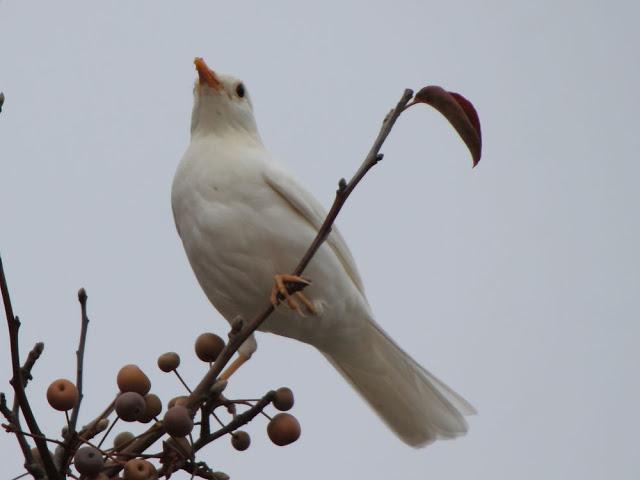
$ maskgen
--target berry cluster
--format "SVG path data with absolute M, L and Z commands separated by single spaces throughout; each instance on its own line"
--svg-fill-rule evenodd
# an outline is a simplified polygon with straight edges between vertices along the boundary
M 204 463 L 194 461 L 197 450 L 214 440 L 228 433 L 232 447 L 239 451 L 247 450 L 251 443 L 251 436 L 245 431 L 232 427 L 236 424 L 245 424 L 258 414 L 268 417 L 267 435 L 275 445 L 284 446 L 295 442 L 301 435 L 300 423 L 288 411 L 294 406 L 294 394 L 289 388 L 283 387 L 267 393 L 266 398 L 268 402 L 257 400 L 234 400 L 226 398 L 223 394 L 227 381 L 219 381 L 207 399 L 194 411 L 191 395 L 178 396 L 169 400 L 166 410 L 160 419 L 163 408 L 161 399 L 155 393 L 150 393 L 151 383 L 148 376 L 136 365 L 125 365 L 119 370 L 116 379 L 119 392 L 112 406 L 82 431 L 91 438 L 106 430 L 97 445 L 77 434 L 76 448 L 69 465 L 83 478 L 94 480 L 121 478 L 128 480 L 149 480 L 169 475 L 178 469 L 203 469 Z M 137 436 L 128 431 L 119 432 L 113 439 L 111 448 L 102 448 L 103 443 L 118 421 L 146 423 L 156 422 L 152 428 L 163 428 L 168 438 L 164 439 L 162 452 L 154 454 L 143 453 L 136 443 L 144 440 L 145 433 Z M 78 405 L 80 394 L 75 384 L 67 379 L 58 379 L 51 383 L 47 391 L 47 400 L 51 407 L 60 411 L 68 412 Z M 195 354 L 201 361 L 208 363 L 214 362 L 225 347 L 224 339 L 214 333 L 202 333 L 195 341 Z M 173 351 L 159 355 L 157 363 L 160 370 L 167 373 L 174 373 L 191 393 L 178 371 L 180 356 Z M 214 411 L 223 406 L 232 416 L 231 422 L 226 425 Z M 279 413 L 272 417 L 268 416 L 262 409 L 270 403 Z M 220 430 L 211 433 L 210 420 L 212 416 L 220 423 Z M 193 432 L 195 425 L 200 425 L 200 435 L 194 440 Z M 108 417 L 113 411 L 117 415 L 110 426 Z M 250 407 L 246 413 L 238 413 L 238 407 Z M 71 436 L 66 428 L 62 435 L 68 440 Z M 115 477 L 120 469 L 124 477 Z M 73 442 L 69 442 L 67 448 L 72 448 Z

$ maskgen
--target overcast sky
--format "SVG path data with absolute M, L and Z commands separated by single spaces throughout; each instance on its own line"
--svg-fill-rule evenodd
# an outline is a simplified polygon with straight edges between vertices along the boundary
M 203 452 L 202 458 L 234 478 L 579 479 L 636 479 L 640 471 L 639 313 L 640 273 L 638 89 L 640 76 L 637 2 L 389 2 L 165 1 L 107 2 L 6 0 L 0 3 L 0 88 L 7 97 L 0 119 L 0 247 L 16 311 L 22 318 L 21 343 L 24 356 L 37 339 L 47 344 L 28 391 L 42 428 L 55 437 L 65 419 L 46 405 L 44 391 L 56 377 L 74 378 L 79 315 L 75 292 L 87 287 L 91 320 L 86 361 L 86 394 L 80 421 L 97 415 L 115 392 L 115 373 L 125 363 L 137 363 L 150 374 L 154 391 L 166 399 L 182 392 L 176 380 L 155 368 L 157 355 L 171 349 L 182 354 L 181 374 L 194 385 L 206 369 L 192 354 L 192 342 L 203 330 L 226 334 L 227 324 L 211 307 L 195 281 L 174 228 L 170 205 L 170 185 L 179 159 L 188 143 L 195 55 L 204 57 L 213 68 L 242 77 L 251 93 L 264 142 L 326 207 L 331 203 L 338 178 L 353 174 L 377 133 L 381 119 L 405 89 L 434 84 L 465 94 L 479 110 L 484 136 L 483 160 L 473 171 L 468 151 L 445 120 L 425 106 L 403 115 L 384 148 L 385 158 L 357 189 L 338 221 L 359 265 L 376 318 L 408 352 L 477 407 L 468 436 L 414 451 L 391 434 L 317 351 L 289 340 L 261 334 L 256 358 L 232 379 L 229 395 L 253 398 L 282 385 L 293 388 L 303 433 L 299 442 L 285 449 L 272 446 L 261 417 L 248 426 L 253 447 L 240 454 L 224 439 Z M 24 471 L 14 438 L 0 433 L 1 477 L 7 479 Z M 6 330 L 0 327 L 0 390 L 9 390 L 10 367 Z

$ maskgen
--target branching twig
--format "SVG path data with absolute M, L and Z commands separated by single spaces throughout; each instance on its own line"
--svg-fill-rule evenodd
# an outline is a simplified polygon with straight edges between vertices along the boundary
M 44 343 L 40 342 L 37 342 L 29 353 L 25 362 L 21 368 L 21 373 L 23 382 L 23 386 L 26 388 L 28 381 L 32 380 L 31 371 L 36 362 L 40 357 L 44 349 Z
M 23 384 L 23 387 L 26 388 L 28 381 L 32 379 L 31 371 L 35 363 L 41 355 L 44 349 L 44 342 L 37 342 L 27 356 L 27 359 L 21 368 L 21 372 Z M 15 417 L 16 425 L 20 430 L 21 428 L 19 413 L 19 408 L 18 397 L 14 395 L 14 400 L 12 410 Z
M 63 471 L 67 468 L 74 452 L 78 445 L 83 441 L 82 439 L 91 440 L 97 433 L 97 424 L 103 419 L 108 417 L 115 410 L 115 398 L 105 409 L 101 414 L 84 427 L 78 433 L 74 432 L 67 432 L 67 436 L 65 442 L 65 448 L 60 451 L 60 457 L 59 465 L 61 465 Z
M 4 393 L 0 393 L 0 411 L 10 424 L 14 425 L 16 428 L 14 432 L 22 452 L 25 459 L 25 466 L 29 472 L 37 478 L 37 474 L 33 467 L 35 463 L 30 447 L 24 435 L 22 434 L 19 422 L 17 416 L 8 406 L 6 402 L 6 398 Z
M 378 153 L 393 127 L 396 121 L 407 105 L 413 96 L 413 90 L 406 89 L 396 107 L 390 111 L 384 120 L 381 129 L 368 154 L 363 163 L 348 183 L 341 180 L 334 202 L 314 241 L 300 261 L 292 275 L 301 275 L 306 267 L 321 245 L 331 232 L 333 224 L 339 212 L 349 196 L 366 173 L 382 159 L 382 154 Z
M 1 258 L 0 259 L 0 289 L 2 294 L 6 317 L 8 324 L 13 376 L 10 382 L 13 388 L 18 401 L 19 407 L 22 412 L 30 432 L 34 435 L 34 440 L 39 453 L 46 473 L 49 480 L 56 480 L 60 478 L 59 473 L 54 465 L 52 457 L 47 447 L 46 441 L 42 439 L 43 435 L 31 409 L 28 399 L 25 392 L 20 364 L 19 351 L 18 334 L 20 323 L 18 318 L 14 316 L 5 275 Z
M 23 431 L 18 430 L 14 425 L 9 425 L 3 424 L 2 426 L 6 431 L 11 433 L 18 432 L 23 435 L 30 437 L 34 439 L 41 439 L 47 442 L 53 443 L 64 447 L 64 442 L 56 439 L 46 437 L 42 435 L 36 435 Z
M 269 391 L 253 406 L 244 412 L 235 416 L 234 419 L 225 426 L 207 436 L 199 438 L 193 445 L 194 451 L 197 451 L 218 438 L 224 435 L 232 432 L 236 430 L 240 427 L 250 422 L 253 418 L 261 413 L 263 409 L 271 403 L 275 397 L 276 393 L 275 391 Z

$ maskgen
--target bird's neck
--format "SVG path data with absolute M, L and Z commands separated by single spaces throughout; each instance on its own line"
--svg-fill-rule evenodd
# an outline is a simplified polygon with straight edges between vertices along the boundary
M 210 143 L 233 145 L 237 148 L 247 147 L 245 148 L 264 148 L 263 142 L 258 132 L 253 132 L 232 128 L 209 130 L 195 128 L 191 133 L 191 141 L 202 141 Z

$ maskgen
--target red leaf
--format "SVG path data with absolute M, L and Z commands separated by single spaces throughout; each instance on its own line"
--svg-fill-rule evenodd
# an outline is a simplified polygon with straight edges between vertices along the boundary
M 482 146 L 480 122 L 477 112 L 471 103 L 466 98 L 459 94 L 454 92 L 449 92 L 438 86 L 428 86 L 421 89 L 414 97 L 414 102 L 428 104 L 440 112 L 450 123 L 455 129 L 467 146 L 471 153 L 473 160 L 473 166 L 476 166 L 480 160 Z

